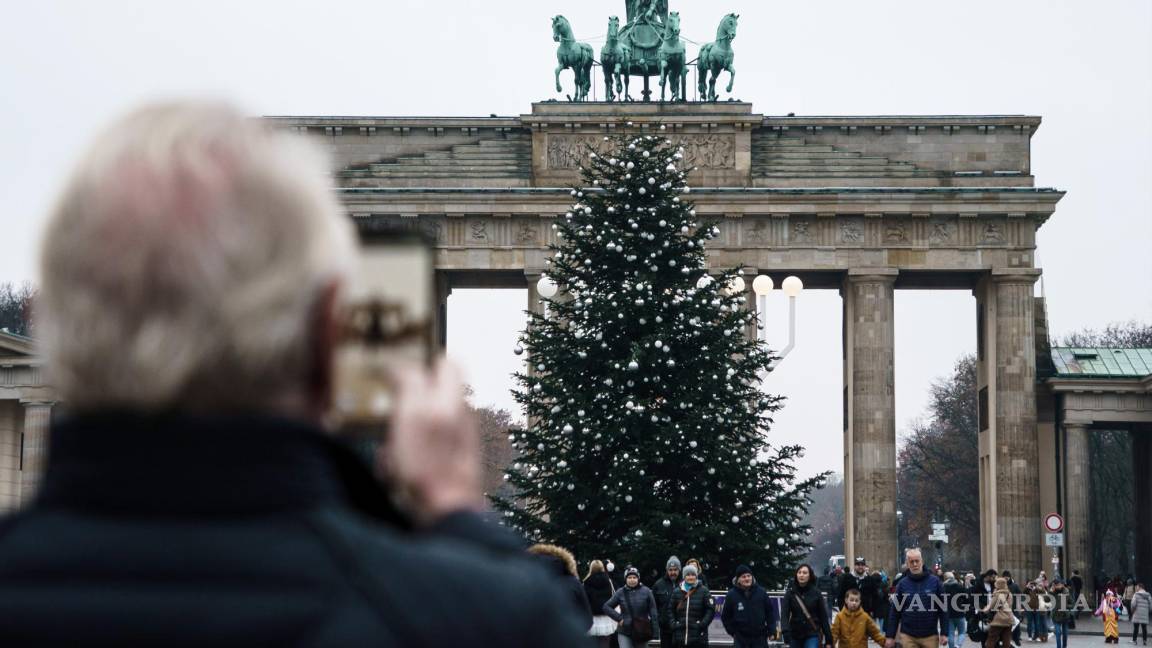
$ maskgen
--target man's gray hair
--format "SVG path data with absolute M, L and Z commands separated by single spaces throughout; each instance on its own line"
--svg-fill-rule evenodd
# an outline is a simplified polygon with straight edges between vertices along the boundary
M 202 102 L 175 102 L 148 106 L 127 115 L 102 134 L 79 163 L 48 222 L 41 252 L 41 292 L 37 313 L 37 333 L 52 383 L 63 401 L 80 410 L 122 407 L 150 410 L 257 410 L 277 406 L 302 394 L 314 362 L 309 344 L 317 305 L 326 288 L 347 281 L 356 262 L 355 232 L 332 194 L 325 157 L 302 138 L 279 132 L 225 104 Z
M 909 557 L 914 554 L 918 557 L 920 557 L 922 561 L 923 559 L 922 553 L 920 548 L 912 548 L 907 548 L 905 551 L 905 561 Z

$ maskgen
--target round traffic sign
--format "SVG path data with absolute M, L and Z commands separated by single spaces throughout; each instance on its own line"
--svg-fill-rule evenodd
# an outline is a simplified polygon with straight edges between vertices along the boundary
M 1044 517 L 1044 526 L 1047 531 L 1051 533 L 1057 533 L 1062 531 L 1064 526 L 1064 520 L 1058 513 L 1051 513 Z

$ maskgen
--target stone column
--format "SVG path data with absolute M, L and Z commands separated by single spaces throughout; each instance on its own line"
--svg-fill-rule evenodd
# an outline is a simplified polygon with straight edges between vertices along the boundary
M 540 296 L 537 289 L 537 283 L 540 279 L 542 274 L 538 272 L 534 272 L 525 271 L 525 276 L 527 283 L 527 310 L 538 314 L 543 315 L 544 311 L 543 305 L 540 301 Z
M 1085 580 L 1092 578 L 1096 574 L 1092 561 L 1091 524 L 1091 499 L 1090 478 L 1091 472 L 1089 428 L 1084 423 L 1065 423 L 1063 427 L 1065 440 L 1064 483 L 1066 508 L 1065 515 L 1066 564 L 1062 568 L 1066 576 L 1070 576 L 1073 569 L 1078 569 Z
M 758 315 L 757 306 L 758 299 L 753 289 L 752 284 L 758 274 L 757 269 L 753 268 L 745 268 L 745 274 L 742 275 L 746 285 L 744 295 L 746 302 L 745 304 L 747 311 L 755 316 Z M 760 331 L 757 324 L 757 319 L 754 317 L 745 327 L 744 331 L 746 339 L 753 341 L 759 339 Z M 759 314 L 762 318 L 764 314 Z
M 986 564 L 1017 573 L 1032 574 L 1042 568 L 1040 485 L 1035 393 L 1036 369 L 1033 286 L 1041 271 L 1037 269 L 996 269 L 977 289 L 982 321 L 978 329 L 982 339 L 978 344 L 980 358 L 978 384 L 981 389 L 981 458 L 989 470 L 981 473 L 981 491 L 984 501 L 981 511 L 982 560 Z
M 25 504 L 33 498 L 41 480 L 47 460 L 51 404 L 42 402 L 23 402 L 24 420 L 21 454 L 21 483 L 20 500 Z
M 846 555 L 850 561 L 859 555 L 893 573 L 897 566 L 896 455 L 894 378 L 894 284 L 898 271 L 894 269 L 850 270 L 841 292 L 844 302 L 844 316 L 846 449 L 845 472 L 846 496 Z
M 1152 582 L 1152 480 L 1148 477 L 1152 464 L 1152 429 L 1142 427 L 1131 430 L 1134 483 L 1135 539 L 1135 575 L 1146 584 Z
M 452 288 L 447 273 L 441 272 L 435 272 L 435 299 L 433 317 L 435 321 L 435 341 L 441 351 L 445 350 L 447 345 L 447 332 L 448 298 L 451 294 Z

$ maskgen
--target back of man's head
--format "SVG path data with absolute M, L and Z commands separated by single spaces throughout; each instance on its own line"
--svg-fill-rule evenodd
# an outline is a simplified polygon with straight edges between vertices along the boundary
M 128 115 L 105 131 L 81 160 L 48 223 L 41 255 L 42 292 L 38 306 L 38 334 L 52 380 L 62 400 L 77 410 L 110 409 L 209 411 L 281 409 L 306 393 L 317 359 L 310 343 L 323 297 L 347 278 L 355 261 L 354 232 L 332 196 L 323 157 L 298 137 L 271 132 L 266 125 L 223 104 L 186 102 L 151 105 Z

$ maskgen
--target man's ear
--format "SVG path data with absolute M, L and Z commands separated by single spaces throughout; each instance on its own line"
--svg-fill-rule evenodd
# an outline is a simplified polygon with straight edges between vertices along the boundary
M 340 296 L 342 287 L 340 282 L 334 280 L 323 287 L 315 303 L 312 315 L 312 325 L 309 337 L 309 371 L 306 388 L 310 409 L 317 420 L 321 420 L 332 408 L 335 396 L 335 355 L 341 336 Z

